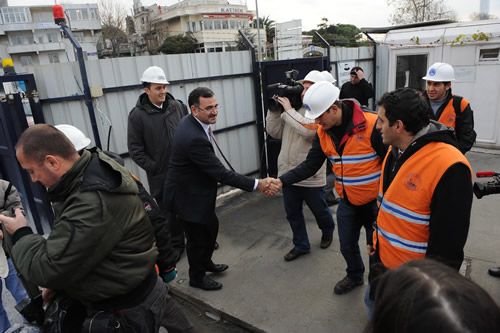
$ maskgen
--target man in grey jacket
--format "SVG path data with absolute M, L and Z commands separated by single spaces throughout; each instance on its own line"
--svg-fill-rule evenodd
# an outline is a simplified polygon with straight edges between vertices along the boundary
M 130 155 L 134 162 L 146 171 L 151 195 L 156 199 L 162 214 L 168 218 L 172 240 L 173 248 L 179 252 L 178 258 L 185 247 L 183 229 L 176 216 L 165 210 L 162 205 L 163 199 L 163 186 L 168 168 L 171 151 L 171 143 L 178 123 L 188 112 L 186 105 L 179 100 L 177 100 L 168 92 L 166 87 L 168 83 L 164 72 L 160 67 L 152 66 L 145 70 L 141 78 L 144 88 L 144 93 L 140 95 L 135 106 L 130 112 L 128 120 L 128 131 L 127 142 Z
M 324 188 L 326 184 L 325 162 L 315 175 L 293 185 L 283 188 L 283 195 L 285 211 L 293 233 L 294 248 L 283 257 L 287 261 L 292 261 L 300 256 L 310 252 L 310 245 L 308 237 L 302 208 L 304 200 L 311 210 L 322 233 L 320 248 L 327 248 L 331 245 L 335 225 L 332 215 L 327 205 Z M 304 117 L 306 108 L 302 107 L 297 111 L 293 109 L 288 98 L 275 96 L 284 109 L 282 113 L 268 111 L 266 119 L 267 125 L 266 129 L 269 135 L 282 141 L 281 149 L 278 159 L 278 176 L 279 176 L 294 168 L 306 159 L 307 154 L 312 144 L 312 140 L 316 132 L 317 125 L 311 120 Z M 324 76 L 319 71 L 313 70 L 307 74 L 302 83 L 304 87 L 301 98 L 303 98 L 308 88 L 316 82 L 325 80 Z

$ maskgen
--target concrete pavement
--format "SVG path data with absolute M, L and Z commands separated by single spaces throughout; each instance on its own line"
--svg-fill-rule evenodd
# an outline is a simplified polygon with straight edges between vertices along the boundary
M 172 293 L 240 325 L 254 331 L 278 333 L 283 332 L 362 332 L 367 320 L 363 298 L 366 285 L 358 288 L 348 294 L 339 296 L 333 293 L 334 284 L 345 276 L 345 263 L 339 249 L 338 235 L 335 231 L 334 241 L 328 249 L 321 249 L 319 245 L 321 234 L 309 209 L 304 209 L 312 252 L 292 262 L 285 262 L 283 256 L 293 247 L 291 230 L 285 217 L 281 194 L 271 198 L 255 193 L 240 195 L 219 207 L 220 228 L 218 240 L 221 248 L 214 253 L 214 263 L 227 263 L 230 267 L 228 271 L 213 278 L 225 284 L 222 290 L 210 292 L 192 288 L 188 285 L 187 260 L 184 254 L 178 265 L 178 276 L 172 284 Z M 483 197 L 480 201 L 474 198 L 470 230 L 466 250 L 466 261 L 469 265 L 466 274 L 486 290 L 500 305 L 500 279 L 487 276 L 487 267 L 500 265 L 500 194 Z M 475 171 L 500 171 L 500 151 L 476 149 L 466 155 Z M 366 266 L 367 260 L 364 235 L 360 243 Z M 336 205 L 331 210 L 335 214 Z

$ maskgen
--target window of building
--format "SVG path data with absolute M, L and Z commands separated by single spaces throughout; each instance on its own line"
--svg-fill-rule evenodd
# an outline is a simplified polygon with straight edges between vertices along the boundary
M 81 43 L 84 42 L 85 42 L 84 32 L 73 32 L 73 35 L 77 41 Z
M 426 75 L 427 67 L 427 54 L 419 55 L 397 56 L 396 75 L 396 89 L 399 88 L 408 87 L 424 91 L 425 87 L 426 81 L 421 79 Z
M 48 42 L 50 43 L 57 42 L 58 42 L 58 38 L 57 33 L 53 32 L 54 33 L 47 33 Z
M 196 22 L 190 22 L 191 26 L 191 30 L 189 31 L 196 32 L 197 30 Z
M 29 37 L 26 37 L 28 45 L 29 44 L 34 44 L 34 37 L 32 36 L 28 36 Z
M 222 23 L 222 29 L 229 29 L 229 21 L 227 20 L 223 20 Z
M 214 23 L 214 29 L 216 30 L 220 30 L 222 28 L 222 24 L 220 20 L 215 20 Z
M 53 54 L 48 54 L 49 62 L 52 63 L 60 63 L 59 54 L 55 53 L 51 53 Z
M 11 35 L 10 37 L 12 46 L 13 45 L 22 45 L 24 43 L 23 36 L 21 35 Z
M 496 61 L 500 60 L 500 48 L 493 48 L 491 49 L 482 49 L 480 50 L 479 61 L 481 62 L 492 61 Z
M 39 36 L 37 37 L 38 43 L 43 44 L 44 42 L 44 37 L 43 36 Z
M 22 56 L 20 57 L 21 63 L 24 66 L 31 66 L 33 65 L 32 58 L 31 56 Z
M 230 29 L 237 29 L 237 22 L 235 20 L 231 20 L 230 19 L 229 24 Z
M 54 21 L 53 13 L 51 12 L 35 12 L 37 13 L 33 13 L 33 18 L 35 22 L 42 23 L 49 23 L 47 22 L 53 23 Z
M 0 10 L 2 17 L 4 23 L 26 23 L 31 22 L 31 16 L 29 10 L 29 8 L 23 7 L 2 7 Z
M 204 21 L 204 26 L 206 30 L 212 30 L 214 29 L 213 24 L 213 20 L 208 20 Z
M 90 8 L 89 10 L 91 19 L 94 20 L 98 20 L 99 18 L 98 12 L 97 8 Z
M 86 8 L 82 8 L 84 9 L 72 9 L 68 10 L 69 15 L 71 20 L 87 20 L 88 18 L 88 12 Z

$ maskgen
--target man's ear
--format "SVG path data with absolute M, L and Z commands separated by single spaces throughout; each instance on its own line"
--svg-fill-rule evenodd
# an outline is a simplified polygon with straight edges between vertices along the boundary
M 59 170 L 61 166 L 61 165 L 60 161 L 58 157 L 53 155 L 46 155 L 44 162 L 47 168 L 48 168 L 52 170 Z
M 191 111 L 193 115 L 196 115 L 198 110 L 197 109 L 195 105 L 191 105 L 190 108 Z

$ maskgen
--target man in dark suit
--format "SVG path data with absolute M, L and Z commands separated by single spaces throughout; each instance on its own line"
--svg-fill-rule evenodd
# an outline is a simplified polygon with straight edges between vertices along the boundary
M 186 249 L 189 265 L 190 286 L 207 290 L 217 290 L 222 288 L 222 284 L 207 277 L 205 272 L 221 273 L 228 269 L 228 265 L 212 263 L 212 256 L 219 226 L 219 222 L 215 212 L 217 189 L 218 182 L 239 188 L 248 192 L 258 189 L 262 192 L 270 190 L 270 179 L 259 180 L 244 176 L 227 169 L 216 156 L 212 142 L 214 140 L 210 126 L 216 123 L 219 107 L 214 93 L 206 87 L 199 87 L 190 93 L 188 102 L 191 113 L 180 121 L 173 139 L 172 152 L 164 190 L 166 207 L 177 214 L 182 222 L 187 239 Z

